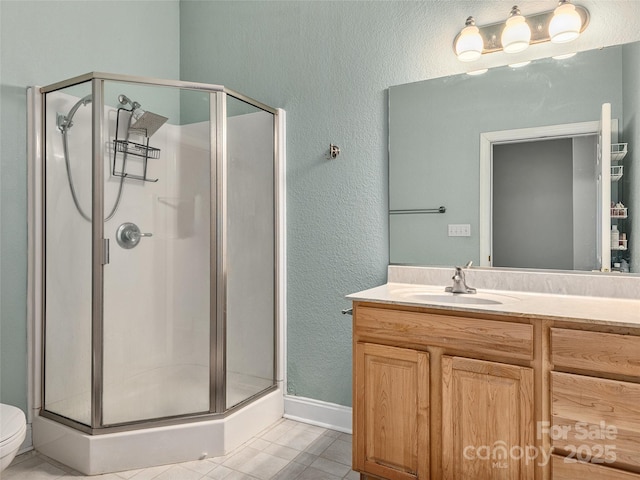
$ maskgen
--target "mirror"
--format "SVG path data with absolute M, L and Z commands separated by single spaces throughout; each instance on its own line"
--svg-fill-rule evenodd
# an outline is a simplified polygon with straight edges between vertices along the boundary
M 629 153 L 620 163 L 624 169 L 624 176 L 610 186 L 612 199 L 628 208 L 628 218 L 611 220 L 627 238 L 627 250 L 611 250 L 612 261 L 626 260 L 632 273 L 640 273 L 640 238 L 635 241 L 639 248 L 634 252 L 633 218 L 640 218 L 640 168 L 633 154 L 634 144 L 640 143 L 640 126 L 636 122 L 636 114 L 640 108 L 640 42 L 583 52 L 565 60 L 541 59 L 521 68 L 503 67 L 492 69 L 480 76 L 458 75 L 389 87 L 389 184 L 390 264 L 437 266 L 463 265 L 470 259 L 477 265 L 491 265 L 490 258 L 481 258 L 481 236 L 492 230 L 491 215 L 481 213 L 481 190 L 488 190 L 481 186 L 481 137 L 520 129 L 527 131 L 540 128 L 563 131 L 566 125 L 598 125 L 603 104 L 611 103 L 612 142 L 627 142 Z M 593 202 L 574 202 L 573 223 L 578 218 L 596 218 Z M 519 268 L 541 268 L 566 269 L 566 264 L 550 260 L 542 267 L 535 264 L 509 265 Z M 554 231 L 539 227 L 540 238 L 554 238 Z M 573 269 L 592 270 L 583 262 L 573 265 Z M 548 199 L 548 192 L 539 195 Z

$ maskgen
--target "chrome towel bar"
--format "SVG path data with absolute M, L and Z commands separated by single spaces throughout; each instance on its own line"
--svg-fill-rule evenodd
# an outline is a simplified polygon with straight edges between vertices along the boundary
M 392 210 L 389 211 L 390 214 L 422 214 L 443 213 L 447 212 L 445 206 L 441 206 L 437 208 L 423 209 L 414 209 Z

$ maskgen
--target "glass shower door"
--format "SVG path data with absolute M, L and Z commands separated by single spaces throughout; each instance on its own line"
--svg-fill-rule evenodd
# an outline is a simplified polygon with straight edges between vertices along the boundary
M 92 376 L 91 365 L 92 301 L 91 280 L 92 276 L 91 223 L 81 213 L 90 214 L 92 202 L 91 177 L 92 146 L 91 142 L 92 90 L 90 81 L 46 94 L 44 120 L 46 136 L 44 167 L 44 210 L 46 221 L 44 225 L 44 290 L 45 340 L 44 361 L 44 410 L 85 425 L 91 426 L 91 396 Z
M 109 262 L 103 268 L 103 377 L 102 422 L 103 426 L 210 411 L 211 225 L 211 155 L 209 93 L 191 90 L 105 81 L 105 122 L 103 134 L 109 171 L 104 180 L 105 213 L 116 205 L 114 216 L 104 222 L 104 236 L 109 242 Z
M 226 138 L 227 156 L 226 180 L 227 202 L 225 227 L 226 236 L 226 409 L 230 408 L 275 385 L 276 277 L 276 236 L 275 173 L 274 142 L 275 120 L 274 115 L 227 94 Z

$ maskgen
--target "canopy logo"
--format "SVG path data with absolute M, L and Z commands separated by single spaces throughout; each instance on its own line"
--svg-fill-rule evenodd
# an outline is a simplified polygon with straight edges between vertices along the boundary
M 548 463 L 551 453 L 544 450 L 533 445 L 521 446 L 519 445 L 509 446 L 506 442 L 499 440 L 490 445 L 474 446 L 466 446 L 463 451 L 464 460 L 475 460 L 490 461 L 493 468 L 508 469 L 510 461 L 524 461 L 526 465 L 536 461 L 539 457 L 538 465 L 542 466 Z
M 617 439 L 618 429 L 613 425 L 609 425 L 602 421 L 598 424 L 591 424 L 584 422 L 577 422 L 573 425 L 552 425 L 548 422 L 537 422 L 537 439 L 542 440 L 545 436 L 550 438 L 550 444 L 556 442 L 555 446 L 562 449 L 567 455 L 563 461 L 571 463 L 578 461 L 596 463 L 614 463 L 617 459 L 615 450 L 616 446 L 608 442 Z M 540 466 L 547 465 L 551 457 L 551 446 L 547 449 L 534 445 L 509 445 L 506 441 L 499 440 L 490 445 L 482 445 L 478 446 L 468 445 L 463 449 L 463 456 L 465 460 L 477 460 L 491 462 L 492 468 L 507 469 L 512 461 L 520 462 L 524 461 L 525 466 L 535 462 Z

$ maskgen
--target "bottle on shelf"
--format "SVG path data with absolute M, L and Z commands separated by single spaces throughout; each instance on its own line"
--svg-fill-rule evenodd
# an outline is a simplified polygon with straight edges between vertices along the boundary
M 619 232 L 617 228 L 617 225 L 612 225 L 611 230 L 611 248 L 614 249 L 618 249 L 619 245 Z
M 619 249 L 624 250 L 628 249 L 627 248 L 627 234 L 623 232 L 620 232 L 619 235 Z

